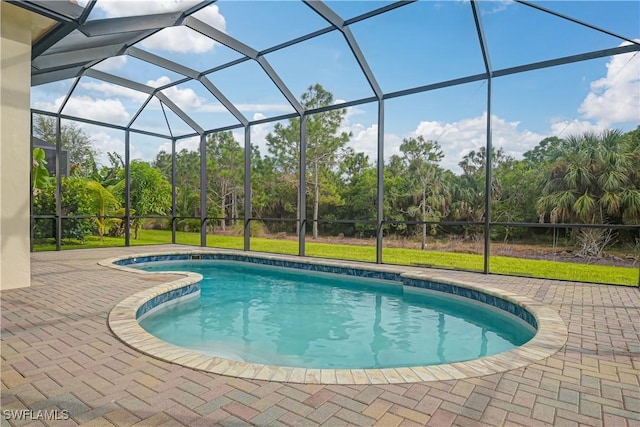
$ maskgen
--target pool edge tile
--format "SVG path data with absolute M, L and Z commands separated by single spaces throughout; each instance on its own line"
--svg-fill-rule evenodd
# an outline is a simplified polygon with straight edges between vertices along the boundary
M 107 320 L 108 326 L 117 338 L 137 350 L 154 357 L 194 369 L 224 375 L 273 381 L 314 384 L 380 384 L 420 382 L 466 378 L 497 373 L 529 365 L 549 357 L 557 352 L 566 344 L 568 333 L 566 325 L 556 310 L 540 302 L 496 288 L 446 277 L 446 271 L 427 271 L 406 266 L 384 265 L 370 265 L 356 262 L 293 257 L 275 254 L 246 253 L 234 250 L 192 250 L 132 255 L 100 261 L 99 265 L 135 274 L 174 274 L 181 278 L 139 292 L 124 299 L 111 310 Z M 202 276 L 196 273 L 174 272 L 147 272 L 130 267 L 133 263 L 161 259 L 188 259 L 193 255 L 207 256 L 211 259 L 230 257 L 242 260 L 256 258 L 263 264 L 275 264 L 284 262 L 297 268 L 330 272 L 347 270 L 350 275 L 369 277 L 366 272 L 371 271 L 373 277 L 402 277 L 413 280 L 434 282 L 461 288 L 463 297 L 486 299 L 483 294 L 512 305 L 509 311 L 536 323 L 537 331 L 532 340 L 509 351 L 465 362 L 412 367 L 373 369 L 313 369 L 260 365 L 224 359 L 181 348 L 164 342 L 146 332 L 138 323 L 136 313 L 146 304 L 148 308 L 145 313 L 169 300 L 169 293 L 177 298 L 189 297 L 191 288 L 202 280 Z M 154 299 L 160 303 L 154 306 Z

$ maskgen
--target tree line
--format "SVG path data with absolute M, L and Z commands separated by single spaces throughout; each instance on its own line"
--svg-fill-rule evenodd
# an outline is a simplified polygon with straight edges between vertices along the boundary
M 440 166 L 445 155 L 439 143 L 419 136 L 404 138 L 397 154 L 390 157 L 384 164 L 384 217 L 391 233 L 420 240 L 422 248 L 426 248 L 428 237 L 447 231 L 440 223 L 450 221 L 481 223 L 485 216 L 485 184 L 487 156 L 491 155 L 491 221 L 527 223 L 640 224 L 640 132 L 639 128 L 626 133 L 616 130 L 544 139 L 518 159 L 507 156 L 501 147 L 488 153 L 485 148 L 469 152 L 458 162 L 461 172 L 455 173 Z M 375 221 L 377 210 L 377 163 L 348 145 L 351 135 L 339 130 L 345 118 L 346 108 L 309 115 L 306 120 L 306 198 L 313 239 L 320 235 L 375 236 L 375 226 L 365 221 Z M 108 153 L 109 165 L 98 166 L 92 142 L 78 125 L 63 125 L 61 142 L 69 151 L 72 174 L 62 179 L 62 215 L 97 215 L 94 222 L 67 220 L 63 238 L 78 238 L 93 233 L 100 236 L 121 234 L 124 202 L 124 162 L 117 153 Z M 251 209 L 254 218 L 295 219 L 298 215 L 300 118 L 292 118 L 285 124 L 277 123 L 266 138 L 267 151 L 263 154 L 254 145 L 251 150 Z M 244 147 L 235 140 L 231 132 L 219 132 L 206 137 L 206 217 L 215 218 L 220 231 L 237 228 L 236 220 L 244 215 Z M 172 203 L 172 154 L 161 150 L 151 162 L 131 161 L 130 213 L 137 217 L 170 215 Z M 183 149 L 176 154 L 176 213 L 179 229 L 196 232 L 200 226 L 200 151 Z M 34 154 L 34 215 L 55 213 L 54 188 L 50 181 L 35 178 L 43 160 Z M 334 105 L 333 95 L 316 83 L 301 96 L 301 103 L 308 110 Z M 55 120 L 38 115 L 33 134 L 55 144 Z M 493 238 L 526 237 L 529 230 L 495 226 Z M 266 233 L 296 230 L 293 223 L 263 221 Z M 455 230 L 469 239 L 482 228 L 470 226 Z M 132 224 L 135 234 L 146 223 L 138 217 Z M 155 220 L 156 226 L 169 228 L 169 223 Z M 359 220 L 363 223 L 341 222 L 345 220 Z M 407 221 L 416 222 L 417 226 L 407 226 Z

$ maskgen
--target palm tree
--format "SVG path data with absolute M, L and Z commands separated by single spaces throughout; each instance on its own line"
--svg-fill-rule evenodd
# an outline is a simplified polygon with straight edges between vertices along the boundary
M 538 215 L 550 215 L 552 222 L 576 222 L 594 224 L 619 223 L 625 218 L 631 221 L 637 221 L 640 211 L 640 189 L 632 180 L 634 171 L 638 166 L 638 161 L 623 142 L 622 133 L 617 130 L 608 130 L 600 134 L 590 133 L 569 136 L 560 148 L 559 156 L 552 165 L 546 178 L 542 196 L 537 203 Z
M 443 159 L 444 155 L 437 141 L 426 141 L 422 135 L 415 138 L 405 138 L 399 149 L 403 154 L 402 159 L 403 167 L 409 174 L 407 181 L 409 185 L 414 204 L 410 206 L 407 213 L 413 217 L 419 217 L 421 221 L 437 221 L 446 215 L 449 198 L 448 187 L 443 171 L 437 164 Z M 422 231 L 421 246 L 422 250 L 426 249 L 427 224 L 423 223 L 421 227 Z
M 543 190 L 543 196 L 539 198 L 536 205 L 539 216 L 543 219 L 548 216 L 551 222 L 570 222 L 594 224 L 637 223 L 640 216 L 640 189 L 637 177 L 637 171 L 640 164 L 637 154 L 632 145 L 626 143 L 621 132 L 617 130 L 610 130 L 597 134 L 589 132 L 581 135 L 572 135 L 559 147 L 559 156 L 551 166 Z M 605 246 L 612 240 L 613 236 L 610 230 L 600 229 L 581 230 L 577 229 L 572 232 L 581 245 L 580 254 L 600 256 Z
M 470 151 L 458 164 L 464 173 L 455 179 L 452 191 L 454 198 L 452 209 L 453 217 L 457 220 L 476 222 L 482 222 L 485 217 L 486 209 L 485 205 L 487 152 L 485 147 Z M 513 161 L 512 157 L 505 154 L 503 148 L 501 147 L 497 149 L 491 148 L 491 166 L 493 172 L 504 166 Z M 492 204 L 500 199 L 502 192 L 502 186 L 498 175 L 493 173 L 490 186 Z M 465 226 L 465 239 L 469 237 L 478 238 L 482 233 L 482 228 L 477 226 Z
M 93 206 L 98 213 L 96 220 L 100 242 L 102 242 L 105 233 L 117 219 L 113 219 L 105 218 L 110 214 L 111 214 L 120 207 L 119 203 L 116 196 L 98 182 L 93 180 L 87 180 L 86 185 L 87 190 L 89 191 Z

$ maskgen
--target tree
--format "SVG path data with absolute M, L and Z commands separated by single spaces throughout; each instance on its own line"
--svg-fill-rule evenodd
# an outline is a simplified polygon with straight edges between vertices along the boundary
M 88 216 L 94 214 L 91 198 L 86 196 L 89 192 L 87 188 L 87 180 L 79 176 L 61 177 L 61 215 L 70 217 L 62 219 L 62 230 L 61 239 L 73 239 L 82 241 L 93 231 L 91 219 L 79 218 L 77 216 Z M 51 185 L 36 192 L 33 201 L 33 215 L 50 215 L 56 213 L 55 186 Z M 54 225 L 52 221 L 48 220 L 36 221 L 34 232 L 34 238 L 46 238 L 55 236 L 55 227 L 49 227 L 44 224 Z
M 480 222 L 485 218 L 486 166 L 487 155 L 485 146 L 478 150 L 474 150 L 465 155 L 459 165 L 463 169 L 463 174 L 456 178 L 453 190 L 454 198 L 452 209 L 454 219 L 475 222 Z M 510 156 L 505 155 L 503 149 L 499 148 L 498 150 L 492 149 L 492 171 L 500 168 L 507 163 L 513 160 Z M 492 206 L 495 206 L 495 201 L 501 199 L 502 189 L 498 174 L 492 172 L 491 186 L 491 196 Z M 479 229 L 471 228 L 475 235 Z M 465 229 L 466 234 L 469 229 Z
M 153 167 L 148 163 L 143 161 L 135 160 L 130 165 L 130 208 L 135 211 L 136 215 L 142 217 L 152 215 L 166 215 L 172 204 L 171 189 L 171 184 L 162 174 L 159 170 Z M 125 195 L 125 186 L 124 171 L 120 171 L 120 181 L 113 187 L 114 193 L 118 195 L 121 204 L 124 205 Z M 140 229 L 142 224 L 140 218 L 133 220 L 134 234 L 134 239 L 138 238 Z
M 570 136 L 560 148 L 558 157 L 552 164 L 547 174 L 542 196 L 538 199 L 537 207 L 541 220 L 547 219 L 553 223 L 570 222 L 592 224 L 638 223 L 640 216 L 640 189 L 637 178 L 639 162 L 631 138 L 625 138 L 619 130 L 609 130 L 598 134 L 590 132 Z M 577 228 L 572 231 L 581 247 L 579 254 L 598 257 L 613 238 L 611 231 L 603 229 L 584 229 Z
M 530 162 L 538 164 L 555 160 L 558 156 L 560 152 L 560 148 L 566 142 L 559 138 L 554 136 L 545 138 L 532 149 L 523 154 L 523 159 Z
M 321 181 L 323 174 L 327 174 L 337 163 L 339 150 L 345 146 L 351 135 L 345 132 L 338 133 L 338 129 L 342 122 L 347 109 L 342 109 L 311 115 L 307 121 L 307 160 L 313 191 L 313 238 L 318 239 L 318 224 L 321 193 Z M 308 88 L 308 92 L 302 95 L 302 104 L 307 110 L 330 106 L 334 103 L 332 94 L 324 90 L 321 85 L 317 84 Z M 324 194 L 325 198 L 330 199 L 335 204 L 341 203 L 335 191 L 331 191 Z M 327 184 L 326 178 L 323 184 Z
M 620 223 L 624 220 L 631 222 L 636 221 L 640 215 L 640 190 L 633 182 L 633 173 L 637 174 L 638 163 L 632 147 L 626 142 L 621 132 L 617 130 L 610 130 L 597 134 L 589 132 L 579 135 L 571 135 L 560 148 L 558 157 L 552 164 L 546 178 L 542 196 L 538 201 L 537 206 L 539 215 L 549 215 L 550 222 L 579 222 L 593 224 Z
M 463 157 L 463 159 L 459 164 L 463 171 L 457 189 L 458 214 L 462 218 L 476 222 L 482 221 L 485 213 L 485 192 L 486 148 L 482 147 L 477 151 L 473 150 Z M 510 156 L 505 155 L 503 149 L 500 148 L 497 150 L 492 149 L 492 171 L 513 160 Z M 497 199 L 501 193 L 501 185 L 495 173 L 492 176 L 491 186 L 492 200 Z
M 421 221 L 437 221 L 446 216 L 449 199 L 448 185 L 444 178 L 443 170 L 437 165 L 445 156 L 437 142 L 425 140 L 422 135 L 416 138 L 405 138 L 400 146 L 402 154 L 402 160 L 405 171 L 408 172 L 407 178 L 411 195 L 414 200 L 414 204 L 408 210 L 409 215 L 413 217 L 419 217 Z M 422 223 L 421 228 L 421 250 L 426 249 L 427 223 Z
M 272 156 L 267 156 L 262 157 L 258 156 L 254 156 L 252 160 L 252 209 L 255 216 L 263 218 L 289 218 L 295 215 L 298 209 L 297 198 L 297 168 L 289 169 L 289 165 L 283 164 L 282 159 Z M 280 123 L 275 126 L 281 127 Z
M 318 220 L 321 199 L 325 199 L 329 204 L 341 204 L 334 186 L 328 185 L 329 172 L 338 164 L 340 149 L 344 147 L 351 135 L 345 132 L 337 133 L 346 113 L 346 109 L 338 109 L 306 116 L 307 142 L 306 161 L 307 175 L 307 183 L 311 188 L 313 211 L 313 239 L 318 237 Z M 276 124 L 273 131 L 266 138 L 269 152 L 274 159 L 274 165 L 285 181 L 294 186 L 298 181 L 297 163 L 299 156 L 300 134 L 300 119 L 295 118 L 290 120 L 287 126 Z M 332 94 L 324 89 L 319 83 L 309 87 L 301 98 L 301 104 L 307 110 L 331 106 L 334 102 Z
M 502 163 L 494 172 L 495 178 L 500 184 L 500 192 L 494 199 L 492 203 L 492 220 L 502 222 L 525 222 L 532 223 L 538 221 L 535 206 L 537 200 L 541 194 L 543 178 L 545 171 L 544 167 L 545 163 L 540 161 L 522 160 L 512 160 Z M 494 226 L 492 230 L 492 238 L 503 237 L 505 241 L 513 234 L 523 235 L 527 231 L 523 228 L 498 227 Z
M 174 183 L 176 188 L 176 215 L 180 217 L 177 221 L 178 228 L 187 231 L 191 231 L 198 230 L 200 226 L 200 221 L 192 218 L 199 218 L 200 214 L 200 157 L 198 152 L 184 149 L 176 153 L 176 182 Z M 168 183 L 172 181 L 172 163 L 171 154 L 160 150 L 153 163 L 154 167 L 162 173 Z
M 376 220 L 377 192 L 377 168 L 371 164 L 367 155 L 362 152 L 356 152 L 349 146 L 342 153 L 342 161 L 339 166 L 338 186 L 340 190 L 340 197 L 347 202 L 335 209 L 333 216 L 338 219 Z M 337 224 L 333 228 L 334 232 L 341 232 L 352 237 L 356 233 L 361 236 L 375 236 L 375 228 L 370 224 L 347 223 L 349 224 Z
M 244 171 L 244 150 L 233 137 L 231 131 L 215 133 L 209 136 L 206 143 L 207 169 L 208 179 L 210 183 L 209 187 L 217 197 L 213 204 L 218 206 L 218 214 L 221 218 L 221 230 L 226 230 L 226 217 L 237 218 L 238 212 L 239 200 L 243 193 Z M 230 206 L 230 212 L 226 211 Z
M 640 125 L 636 129 L 627 133 L 622 136 L 622 144 L 621 148 L 628 163 L 627 175 L 628 181 L 628 186 L 623 196 L 623 201 L 627 208 L 623 213 L 623 222 L 627 224 L 640 224 L 640 213 L 637 208 L 640 204 L 640 196 L 638 192 L 640 189 Z
M 522 160 L 511 160 L 501 163 L 495 172 L 496 179 L 500 184 L 500 196 L 495 205 L 495 219 L 499 221 L 510 221 L 535 222 L 538 218 L 536 211 L 536 202 L 541 195 L 545 179 L 545 175 L 560 154 L 561 147 L 567 143 L 562 139 L 554 136 L 545 138 L 538 143 L 534 148 L 524 153 Z
M 401 157 L 397 155 L 393 155 L 385 165 L 384 170 L 384 205 L 383 207 L 384 219 L 390 223 L 386 227 L 391 231 L 402 234 L 408 232 L 408 226 L 402 222 L 407 220 L 407 213 L 413 201 L 406 176 L 406 170 Z
M 120 155 L 116 152 L 108 152 L 107 155 L 110 165 L 108 166 L 105 165 L 100 168 L 100 170 L 91 177 L 105 187 L 109 187 L 115 185 L 119 180 L 118 176 L 119 176 L 120 171 L 124 170 L 124 161 Z
M 68 151 L 68 158 L 73 174 L 85 176 L 90 176 L 97 172 L 97 168 L 95 159 L 99 153 L 93 148 L 93 142 L 84 129 L 74 122 L 63 122 L 61 126 L 61 139 L 62 147 Z M 34 135 L 51 144 L 56 146 L 56 118 L 37 114 L 34 124 Z
M 93 211 L 98 213 L 95 220 L 98 230 L 98 236 L 101 243 L 103 240 L 103 236 L 114 223 L 119 221 L 121 221 L 115 218 L 105 218 L 121 207 L 116 197 L 116 196 L 98 182 L 94 180 L 87 180 L 86 185 L 92 204 Z

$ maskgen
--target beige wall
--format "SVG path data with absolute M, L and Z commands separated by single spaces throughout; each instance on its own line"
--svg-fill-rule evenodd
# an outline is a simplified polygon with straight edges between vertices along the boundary
M 0 83 L 0 290 L 30 286 L 30 220 L 29 216 L 30 198 L 30 143 L 30 76 L 32 27 L 30 14 L 21 9 L 2 1 L 0 5 L 0 50 L 1 60 Z

